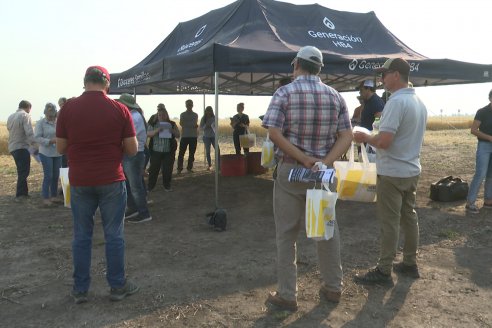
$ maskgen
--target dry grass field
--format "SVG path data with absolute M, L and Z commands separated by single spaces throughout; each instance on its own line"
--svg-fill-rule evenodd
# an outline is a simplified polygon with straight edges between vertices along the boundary
M 8 149 L 8 131 L 5 123 L 0 122 L 0 154 L 3 155 L 9 154 Z
M 455 117 L 430 117 L 427 126 L 427 130 L 437 130 L 460 129 L 469 129 L 473 120 L 473 117 L 463 116 L 459 116 Z M 8 141 L 8 133 L 5 122 L 0 122 L 0 154 L 8 154 L 7 139 Z M 232 129 L 229 124 L 230 120 L 228 119 L 221 119 L 219 122 L 219 137 L 222 138 L 232 137 Z M 261 121 L 258 119 L 251 119 L 250 132 L 256 134 L 257 137 L 264 138 L 266 135 L 266 130 L 261 127 Z

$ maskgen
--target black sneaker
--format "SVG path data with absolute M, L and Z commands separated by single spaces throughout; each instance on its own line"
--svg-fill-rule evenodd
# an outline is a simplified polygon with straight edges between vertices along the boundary
M 127 209 L 125 212 L 125 219 L 128 219 L 133 218 L 137 216 L 139 214 L 137 210 L 133 210 Z
M 126 297 L 138 292 L 139 288 L 136 284 L 128 280 L 127 279 L 124 286 L 120 288 L 111 288 L 110 293 L 110 299 L 113 301 L 120 301 L 124 299 Z
M 137 213 L 137 215 L 129 219 L 128 218 L 128 222 L 133 223 L 139 223 L 146 222 L 152 220 L 152 217 L 150 215 L 146 216 L 141 215 Z
M 479 212 L 479 208 L 474 204 L 466 204 L 465 206 L 465 210 L 470 213 L 473 214 L 478 214 Z
M 84 303 L 88 301 L 88 292 L 80 292 L 73 290 L 72 290 L 70 294 L 74 300 L 75 305 L 76 304 L 80 304 Z
M 417 265 L 406 265 L 402 262 L 397 263 L 393 264 L 393 271 L 398 274 L 400 274 L 416 279 L 420 278 L 419 270 Z
M 376 268 L 369 269 L 366 273 L 362 275 L 356 274 L 354 277 L 354 281 L 358 283 L 370 285 L 377 284 L 393 284 L 393 280 L 392 279 L 391 274 L 385 274 L 380 271 L 378 267 L 374 267 Z

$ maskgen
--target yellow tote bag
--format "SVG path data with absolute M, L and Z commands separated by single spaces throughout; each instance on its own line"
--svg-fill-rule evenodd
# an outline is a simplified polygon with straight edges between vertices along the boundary
M 338 180 L 337 189 L 339 199 L 363 202 L 376 202 L 376 187 L 377 175 L 376 164 L 369 162 L 365 147 L 361 147 L 362 162 L 354 162 L 354 143 L 352 143 L 349 155 L 349 161 L 335 161 L 334 166 Z
M 69 180 L 68 175 L 69 168 L 60 168 L 60 179 L 62 187 L 62 189 L 64 197 L 64 206 L 70 208 L 71 208 L 70 199 L 71 201 L 70 190 L 70 184 Z
M 306 191 L 306 207 L 305 211 L 306 231 L 307 237 L 316 240 L 328 240 L 332 238 L 334 233 L 334 226 L 336 217 L 335 209 L 337 198 L 337 193 L 322 188 L 320 189 L 313 188 Z

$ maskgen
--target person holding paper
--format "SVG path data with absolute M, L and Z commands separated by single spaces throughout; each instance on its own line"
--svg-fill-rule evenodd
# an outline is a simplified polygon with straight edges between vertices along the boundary
M 162 174 L 164 189 L 167 193 L 172 191 L 171 184 L 173 167 L 175 159 L 175 154 L 177 146 L 176 138 L 180 138 L 180 132 L 175 122 L 170 120 L 165 106 L 163 106 L 158 108 L 157 121 L 153 124 L 149 124 L 147 133 L 148 137 L 152 138 L 153 148 L 150 159 L 149 175 L 148 180 L 148 189 L 150 193 L 155 187 L 160 170 L 162 169 Z
M 58 187 L 59 173 L 61 165 L 61 154 L 58 153 L 56 149 L 56 123 L 57 111 L 56 106 L 52 103 L 47 103 L 44 110 L 45 117 L 37 122 L 35 129 L 35 139 L 39 146 L 39 155 L 43 168 L 43 177 L 42 190 L 43 206 L 50 207 L 60 203 L 63 201 L 57 197 L 58 193 Z
M 362 274 L 357 274 L 354 278 L 357 283 L 370 284 L 393 283 L 391 275 L 392 270 L 399 274 L 406 275 L 413 278 L 420 277 L 416 261 L 419 238 L 418 216 L 415 210 L 417 186 L 421 171 L 420 154 L 426 127 L 427 115 L 426 107 L 416 94 L 415 89 L 408 87 L 410 68 L 409 62 L 401 58 L 393 58 L 387 60 L 384 65 L 376 70 L 381 76 L 382 81 L 386 90 L 392 93 L 382 112 L 378 133 L 371 135 L 361 132 L 355 132 L 354 137 L 357 142 L 365 142 L 377 148 L 376 158 L 377 170 L 377 210 L 381 227 L 379 259 L 375 267 Z M 404 234 L 403 261 L 393 265 L 393 261 L 396 255 L 400 233 L 400 227 Z
M 211 144 L 215 148 L 215 137 L 216 133 L 215 122 L 215 116 L 213 110 L 211 106 L 207 106 L 205 109 L 204 115 L 201 119 L 200 123 L 200 127 L 203 131 L 203 141 L 205 146 L 205 150 L 208 166 L 207 170 L 210 170 L 212 166 L 211 163 Z M 218 149 L 219 157 L 220 159 L 220 149 Z
M 266 305 L 280 310 L 297 311 L 297 287 L 296 244 L 298 233 L 304 224 L 305 216 L 306 191 L 314 186 L 308 183 L 287 181 L 291 169 L 298 167 L 313 169 L 317 162 L 321 162 L 329 168 L 333 167 L 333 162 L 342 156 L 350 146 L 352 139 L 352 130 L 349 113 L 344 99 L 336 90 L 323 83 L 318 75 L 323 67 L 323 55 L 317 47 L 307 46 L 301 48 L 292 62 L 294 81 L 277 89 L 272 98 L 262 122 L 263 127 L 267 128 L 271 140 L 276 146 L 276 156 L 278 163 L 274 180 L 274 216 L 276 228 L 277 272 L 278 288 L 276 292 L 271 292 L 266 301 Z M 340 255 L 340 234 L 335 220 L 333 239 L 316 241 L 319 266 L 323 282 L 319 293 L 330 302 L 340 302 L 342 286 L 342 269 Z

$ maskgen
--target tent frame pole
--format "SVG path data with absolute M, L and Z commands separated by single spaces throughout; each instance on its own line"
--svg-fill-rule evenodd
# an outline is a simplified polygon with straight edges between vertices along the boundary
M 218 149 L 219 129 L 219 98 L 218 100 L 219 92 L 219 73 L 215 71 L 214 76 L 215 100 L 215 128 L 216 132 L 215 133 L 214 144 L 215 150 L 214 148 L 215 162 L 215 206 L 217 210 L 219 207 L 218 182 L 219 168 L 219 153 Z
M 204 91 L 203 93 L 203 112 L 202 110 L 203 117 L 205 116 L 206 100 L 206 96 Z M 204 159 L 204 165 L 206 165 L 208 164 L 206 158 L 206 151 L 205 142 L 203 143 Z M 203 130 L 202 133 L 204 132 Z

